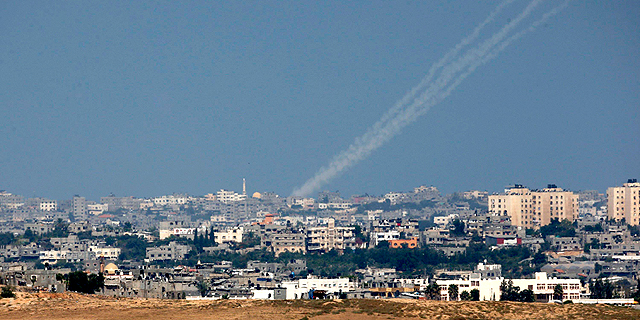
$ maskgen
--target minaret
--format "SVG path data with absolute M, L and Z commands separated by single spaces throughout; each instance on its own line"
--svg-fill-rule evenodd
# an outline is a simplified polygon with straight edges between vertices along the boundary
M 243 195 L 246 195 L 246 181 L 244 177 L 243 180 Z

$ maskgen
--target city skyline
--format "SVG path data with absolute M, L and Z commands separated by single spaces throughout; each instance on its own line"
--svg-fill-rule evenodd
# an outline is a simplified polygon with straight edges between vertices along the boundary
M 374 3 L 364 4 L 289 2 L 266 4 L 244 3 L 138 4 L 43 3 L 37 6 L 11 1 L 0 6 L 1 30 L 8 36 L 0 40 L 0 68 L 5 76 L 0 81 L 0 188 L 16 194 L 62 199 L 78 194 L 94 200 L 110 193 L 143 197 L 181 192 L 199 195 L 225 188 L 240 191 L 242 177 L 248 178 L 248 191 L 273 191 L 285 197 L 380 118 L 390 106 L 423 78 L 433 63 L 472 31 L 501 2 L 460 4 L 445 2 Z M 346 195 L 408 190 L 421 184 L 434 185 L 444 193 L 476 189 L 497 192 L 516 182 L 538 189 L 552 183 L 569 190 L 605 190 L 639 176 L 640 92 L 640 62 L 635 57 L 640 45 L 640 33 L 637 28 L 640 8 L 632 1 L 600 4 L 570 2 L 566 9 L 474 73 L 447 99 L 383 146 L 324 187 Z M 507 24 L 531 1 L 513 1 L 496 23 L 498 27 Z M 540 12 L 551 10 L 557 3 L 541 1 Z

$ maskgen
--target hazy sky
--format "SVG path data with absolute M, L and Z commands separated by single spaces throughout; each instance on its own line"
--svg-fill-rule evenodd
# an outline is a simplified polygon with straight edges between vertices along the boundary
M 242 177 L 246 177 L 249 191 L 274 191 L 286 197 L 380 118 L 382 114 L 424 77 L 430 66 L 478 25 L 499 3 L 486 1 L 318 1 L 121 2 L 113 1 L 1 1 L 0 12 L 0 189 L 23 195 L 65 199 L 76 193 L 95 200 L 110 193 L 143 197 L 183 192 L 199 196 L 223 188 L 241 191 Z M 326 190 L 338 190 L 344 195 L 410 190 L 417 185 L 435 185 L 445 192 L 474 189 L 501 191 L 506 184 L 520 183 L 536 189 L 552 183 L 571 190 L 604 189 L 640 176 L 640 5 L 637 1 L 572 1 L 567 8 L 536 31 L 523 37 L 486 65 L 479 68 L 447 98 L 389 142 L 327 185 Z M 484 32 L 488 36 L 515 16 L 529 2 L 517 1 Z M 558 2 L 549 1 L 540 8 L 542 13 Z

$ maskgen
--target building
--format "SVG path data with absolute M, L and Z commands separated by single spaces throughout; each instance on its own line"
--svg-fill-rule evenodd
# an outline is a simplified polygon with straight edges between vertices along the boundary
M 344 278 L 324 279 L 309 275 L 307 278 L 299 279 L 296 281 L 286 282 L 282 282 L 282 287 L 286 288 L 286 299 L 296 299 L 309 298 L 313 291 L 324 291 L 328 296 L 350 291 L 355 291 L 356 284 L 348 278 Z
M 377 246 L 380 242 L 385 241 L 389 242 L 393 240 L 399 240 L 400 238 L 400 232 L 395 230 L 390 230 L 392 231 L 380 232 L 371 232 L 371 239 L 373 246 Z
M 137 199 L 132 196 L 122 197 L 117 197 L 112 194 L 108 196 L 100 198 L 100 203 L 106 205 L 107 207 L 104 211 L 115 211 L 119 209 L 132 210 L 136 210 L 140 209 L 140 205 L 143 200 L 141 199 Z
M 167 195 L 169 196 L 165 196 L 157 197 L 152 199 L 155 207 L 162 207 L 168 205 L 170 206 L 175 205 L 182 205 L 186 204 L 187 200 L 187 197 L 182 195 Z
M 282 230 L 278 230 L 277 232 L 271 233 L 265 235 L 264 244 L 268 249 L 275 253 L 276 257 L 280 255 L 281 253 L 286 252 L 306 253 L 306 235 L 304 230 L 299 230 L 286 229 Z
M 336 227 L 334 219 L 328 219 L 326 226 L 320 226 L 307 229 L 308 251 L 322 251 L 327 252 L 334 249 L 337 250 L 343 250 L 349 248 L 355 248 L 357 244 L 355 240 L 355 227 Z
M 242 242 L 243 236 L 243 227 L 235 227 L 224 231 L 214 231 L 214 236 L 215 242 L 219 244 L 223 243 L 234 242 L 238 243 Z
M 121 249 L 119 248 L 111 247 L 107 247 L 90 246 L 89 251 L 94 253 L 96 258 L 104 257 L 105 259 L 110 260 L 118 260 L 121 253 Z
M 415 238 L 407 239 L 402 239 L 390 240 L 389 243 L 389 247 L 392 248 L 401 248 L 405 246 L 410 249 L 412 249 L 417 248 L 418 244 L 418 238 L 413 237 Z
M 581 287 L 580 279 L 567 279 L 549 278 L 546 272 L 537 272 L 534 279 L 510 279 L 520 290 L 532 290 L 537 302 L 547 302 L 553 299 L 553 295 L 556 285 L 561 285 L 563 289 L 563 300 L 576 300 L 580 299 Z M 509 279 L 500 278 L 482 278 L 479 274 L 473 273 L 470 277 L 461 279 L 451 280 L 440 280 L 437 282 L 441 289 L 441 300 L 450 301 L 448 291 L 449 285 L 453 284 L 458 286 L 459 293 L 465 291 L 469 292 L 474 289 L 480 290 L 480 301 L 492 300 L 496 301 L 500 300 L 501 293 L 500 288 L 502 281 L 509 281 Z
M 73 216 L 77 219 L 84 219 L 86 220 L 88 212 L 88 207 L 89 201 L 87 201 L 85 197 L 81 197 L 77 195 L 73 197 Z
M 172 241 L 167 245 L 156 247 L 146 248 L 146 260 L 149 262 L 167 260 L 184 260 L 186 255 L 188 254 L 191 249 L 189 245 L 182 245 Z
M 620 220 L 624 219 L 627 223 L 634 226 L 640 224 L 639 214 L 640 216 L 640 183 L 635 179 L 630 179 L 621 187 L 612 187 L 607 189 L 608 211 L 608 217 L 613 220 Z
M 525 228 L 538 228 L 549 224 L 553 219 L 574 221 L 578 216 L 579 207 L 578 202 L 578 195 L 572 192 L 563 190 L 555 185 L 551 184 L 546 188 L 532 191 L 521 185 L 516 185 L 505 190 L 504 194 L 490 195 L 488 201 L 489 211 L 494 214 L 500 214 L 509 216 L 511 220 L 512 225 Z
M 222 189 L 216 193 L 216 199 L 221 202 L 224 203 L 228 203 L 242 201 L 246 199 L 248 199 L 247 198 L 246 194 L 239 194 L 235 192 L 227 190 Z

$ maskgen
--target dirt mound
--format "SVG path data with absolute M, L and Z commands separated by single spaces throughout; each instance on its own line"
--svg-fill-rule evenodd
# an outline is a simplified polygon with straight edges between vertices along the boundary
M 18 293 L 16 298 L 0 299 L 0 319 L 7 319 L 118 319 L 185 319 L 189 318 L 206 319 L 343 319 L 355 320 L 366 319 L 390 319 L 394 318 L 417 319 L 605 319 L 640 319 L 640 310 L 602 305 L 586 305 L 572 304 L 566 305 L 531 303 L 499 302 L 449 302 L 406 300 L 303 300 L 281 301 L 243 300 L 167 300 L 145 299 L 113 298 L 73 293 L 53 294 L 43 293 Z

